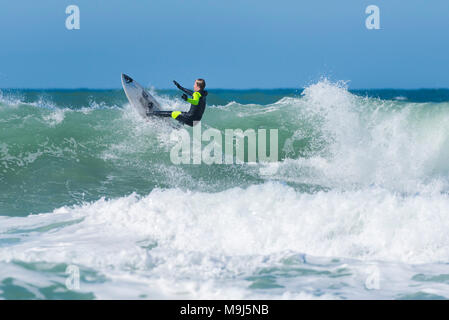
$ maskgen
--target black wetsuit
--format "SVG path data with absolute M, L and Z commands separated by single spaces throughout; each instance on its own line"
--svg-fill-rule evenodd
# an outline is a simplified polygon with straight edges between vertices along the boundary
M 181 86 L 177 87 L 188 95 L 192 96 L 192 98 L 188 98 L 185 100 L 191 103 L 190 108 L 188 112 L 172 111 L 158 111 L 154 112 L 154 115 L 165 117 L 171 117 L 182 123 L 190 126 L 194 126 L 194 122 L 200 121 L 202 117 L 205 110 L 206 104 L 206 97 L 209 93 L 205 90 L 201 90 L 197 92 L 187 89 Z

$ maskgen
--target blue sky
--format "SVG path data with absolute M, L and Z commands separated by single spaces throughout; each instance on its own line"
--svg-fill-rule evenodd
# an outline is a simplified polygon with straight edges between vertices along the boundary
M 386 0 L 352 1 L 319 0 L 309 1 L 287 0 L 268 1 L 263 0 L 62 0 L 2 0 L 0 8 L 0 88 L 120 88 L 120 72 L 127 73 L 143 84 L 160 88 L 170 88 L 172 78 L 188 86 L 198 77 L 206 78 L 209 88 L 294 88 L 303 87 L 325 76 L 333 80 L 346 80 L 351 88 L 449 88 L 449 1 L 445 0 Z M 365 8 L 372 3 L 380 8 L 380 30 L 368 30 L 365 26 Z M 68 31 L 65 26 L 66 7 L 73 4 L 80 8 L 81 29 Z

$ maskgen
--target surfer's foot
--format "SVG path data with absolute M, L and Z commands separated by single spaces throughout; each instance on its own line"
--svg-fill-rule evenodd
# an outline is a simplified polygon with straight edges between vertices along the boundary
M 149 116 L 153 113 L 152 111 L 153 107 L 153 103 L 151 102 L 149 102 L 148 105 L 148 110 L 146 111 L 146 115 Z

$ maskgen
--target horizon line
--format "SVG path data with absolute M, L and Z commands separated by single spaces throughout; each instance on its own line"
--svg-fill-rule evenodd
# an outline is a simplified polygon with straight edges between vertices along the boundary
M 49 87 L 45 88 L 31 87 L 7 87 L 3 88 L 0 88 L 0 90 L 26 90 L 43 91 L 47 90 L 76 91 L 103 91 L 120 90 L 124 89 L 121 87 L 102 88 L 88 87 Z M 413 90 L 449 90 L 449 87 L 428 87 L 406 88 L 384 87 L 362 88 L 352 88 L 348 87 L 347 90 Z M 298 88 L 290 87 L 258 88 L 254 87 L 252 88 L 207 88 L 206 91 L 214 90 L 245 91 L 256 90 L 254 91 L 261 90 L 303 90 L 307 87 Z M 144 87 L 145 89 L 166 90 L 170 90 L 177 91 L 177 88 L 164 88 Z

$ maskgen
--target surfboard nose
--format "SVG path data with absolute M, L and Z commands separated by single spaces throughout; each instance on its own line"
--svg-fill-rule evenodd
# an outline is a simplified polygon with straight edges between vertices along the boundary
M 129 83 L 133 82 L 133 79 L 127 75 L 122 73 L 122 78 L 126 81 L 124 82 Z

